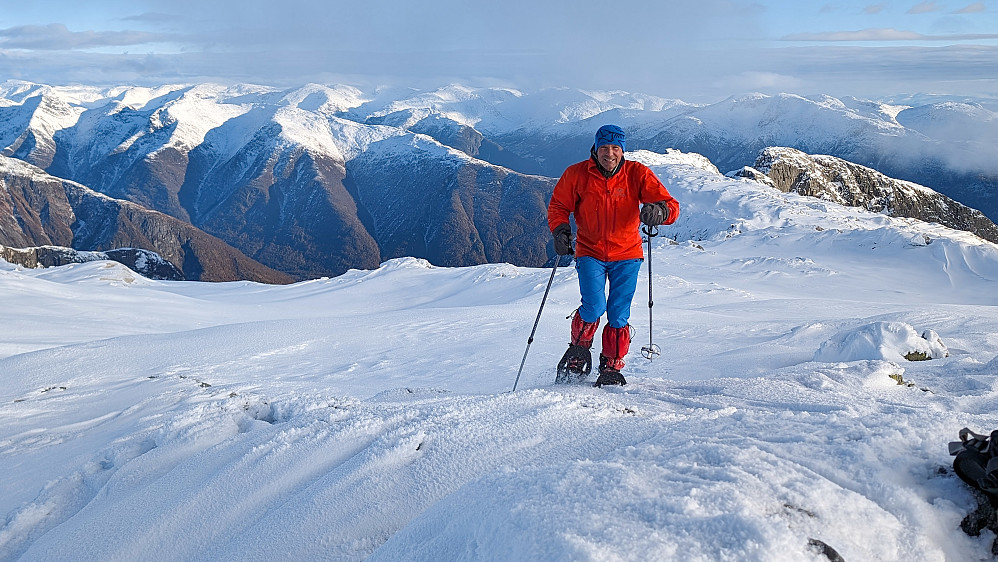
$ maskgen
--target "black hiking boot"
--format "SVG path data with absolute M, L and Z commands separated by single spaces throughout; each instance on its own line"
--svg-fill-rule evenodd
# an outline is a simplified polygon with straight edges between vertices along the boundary
M 609 360 L 601 354 L 600 358 L 599 375 L 593 386 L 598 387 L 613 385 L 618 385 L 622 386 L 627 384 L 625 379 L 621 374 L 619 370 L 609 365 Z
M 598 387 L 614 385 L 618 385 L 622 386 L 627 384 L 625 379 L 617 369 L 608 368 L 600 371 L 599 375 L 593 386 Z
M 592 358 L 590 348 L 578 345 L 570 344 L 568 348 L 559 363 L 557 370 L 556 383 L 559 384 L 582 380 L 586 378 L 591 371 L 592 363 Z

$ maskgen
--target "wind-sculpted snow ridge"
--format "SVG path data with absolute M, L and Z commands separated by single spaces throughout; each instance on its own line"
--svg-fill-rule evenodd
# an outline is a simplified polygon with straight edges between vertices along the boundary
M 952 475 L 941 471 L 941 444 L 926 436 L 944 434 L 975 416 L 979 423 L 993 416 L 981 398 L 953 395 L 950 377 L 920 376 L 933 393 L 894 384 L 889 376 L 903 369 L 887 361 L 792 366 L 755 377 L 682 382 L 652 377 L 643 365 L 629 387 L 604 392 L 586 387 L 537 387 L 515 394 L 456 393 L 434 386 L 397 387 L 360 399 L 314 389 L 293 366 L 293 357 L 312 348 L 283 343 L 233 355 L 231 365 L 176 366 L 149 376 L 79 376 L 51 389 L 17 394 L 15 409 L 56 423 L 31 440 L 19 435 L 2 452 L 29 458 L 68 454 L 57 442 L 74 443 L 81 465 L 53 481 L 9 517 L 0 534 L 0 554 L 25 560 L 61 559 L 71 547 L 74 556 L 119 560 L 139 558 L 232 560 L 289 555 L 305 559 L 603 559 L 715 559 L 794 560 L 809 557 L 809 540 L 818 538 L 848 558 L 898 560 L 974 552 L 973 541 L 954 533 L 939 543 L 925 528 L 943 522 L 955 529 L 966 494 Z M 73 347 L 69 365 L 86 365 L 88 356 L 166 340 L 124 338 L 94 346 Z M 254 370 L 286 381 L 280 386 L 234 376 L 232 369 L 250 367 L 255 359 L 287 368 Z M 121 436 L 89 453 L 84 447 L 101 434 Z M 963 385 L 984 371 L 963 368 Z M 242 333 L 257 341 L 266 331 L 252 328 Z M 198 336 L 216 341 L 222 332 L 211 330 Z M 87 418 L 106 408 L 111 415 Z M 478 368 L 468 378 L 488 375 Z

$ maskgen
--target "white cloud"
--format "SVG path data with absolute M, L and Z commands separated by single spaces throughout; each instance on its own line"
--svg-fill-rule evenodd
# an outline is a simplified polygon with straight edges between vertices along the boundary
M 919 47 L 885 47 L 817 46 L 758 49 L 744 52 L 737 58 L 717 54 L 717 58 L 645 57 L 621 65 L 592 81 L 584 61 L 566 61 L 563 67 L 549 67 L 546 60 L 510 57 L 476 73 L 474 59 L 441 61 L 440 66 L 428 69 L 419 55 L 394 59 L 375 67 L 378 56 L 359 53 L 301 53 L 297 59 L 274 53 L 261 53 L 255 58 L 236 53 L 185 53 L 170 55 L 113 55 L 71 51 L 54 58 L 49 52 L 0 51 L 0 76 L 53 84 L 73 83 L 159 85 L 166 83 L 217 82 L 227 84 L 242 82 L 291 87 L 309 82 L 353 84 L 362 87 L 389 85 L 430 88 L 454 82 L 475 85 L 503 85 L 526 89 L 553 85 L 597 89 L 616 89 L 682 99 L 693 102 L 714 102 L 734 94 L 755 91 L 772 94 L 781 92 L 874 98 L 907 93 L 928 93 L 993 97 L 998 88 L 998 47 L 974 46 Z M 550 72 L 541 81 L 538 72 Z
M 785 41 L 816 42 L 873 42 L 896 41 L 968 41 L 998 39 L 998 34 L 964 34 L 928 35 L 915 32 L 884 28 L 850 31 L 823 32 L 809 33 L 798 33 L 785 36 L 781 39 Z
M 182 17 L 178 15 L 159 12 L 145 12 L 140 14 L 124 16 L 120 18 L 123 21 L 132 21 L 150 24 L 168 24 L 183 21 Z
M 726 84 L 730 86 L 732 82 L 737 83 L 741 91 L 778 92 L 794 92 L 808 86 L 807 82 L 799 77 L 791 76 L 776 72 L 746 71 L 720 81 L 715 82 L 715 87 L 722 87 Z
M 994 97 L 994 92 L 998 91 L 998 47 L 986 46 L 959 45 L 939 47 L 912 47 L 906 46 L 888 47 L 822 46 L 776 49 L 772 50 L 771 67 L 778 65 L 784 75 L 799 77 L 811 86 L 809 93 L 824 93 L 832 95 L 851 95 L 859 97 L 881 97 L 901 93 L 923 93 Z
M 530 0 L 509 0 L 504 3 L 467 3 L 462 0 L 428 0 L 422 3 L 375 0 L 360 2 L 234 0 L 127 0 L 108 23 L 144 31 L 71 31 L 64 24 L 0 29 L 0 75 L 47 83 L 144 84 L 208 82 L 242 82 L 291 87 L 309 82 L 432 87 L 454 82 L 475 85 L 508 85 L 525 89 L 553 86 L 623 90 L 707 102 L 745 91 L 815 93 L 866 96 L 876 93 L 978 91 L 986 84 L 996 92 L 998 48 L 960 51 L 941 47 L 900 48 L 838 47 L 851 41 L 901 45 L 906 41 L 930 46 L 998 35 L 928 35 L 898 29 L 871 29 L 830 34 L 797 34 L 785 37 L 780 49 L 764 49 L 770 36 L 762 25 L 769 12 L 760 4 L 737 0 L 706 0 L 698 4 L 657 3 L 644 5 L 640 18 L 620 7 L 584 0 L 571 8 Z M 139 51 L 140 46 L 152 54 L 124 55 L 122 50 Z M 151 41 L 170 41 L 167 47 Z
M 177 36 L 167 34 L 138 31 L 92 31 L 72 32 L 63 24 L 50 24 L 45 26 L 28 25 L 0 29 L 0 48 L 12 49 L 53 50 L 83 49 L 112 46 L 128 46 L 175 41 Z

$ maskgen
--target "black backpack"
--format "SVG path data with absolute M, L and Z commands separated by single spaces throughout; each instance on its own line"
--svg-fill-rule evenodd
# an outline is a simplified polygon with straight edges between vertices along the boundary
M 954 470 L 959 477 L 972 487 L 982 492 L 987 496 L 994 507 L 998 507 L 998 443 L 998 430 L 993 431 L 987 436 L 975 433 L 967 428 L 962 428 L 959 433 L 960 442 L 949 442 L 949 450 L 951 455 L 955 455 L 954 464 Z
M 959 433 L 960 441 L 949 443 L 950 454 L 954 456 L 954 469 L 957 475 L 970 486 L 978 504 L 977 508 L 968 514 L 961 522 L 960 527 L 969 536 L 978 537 L 985 528 L 998 534 L 998 468 L 998 429 L 989 435 L 981 435 L 964 428 Z M 998 538 L 991 545 L 991 552 L 998 557 Z

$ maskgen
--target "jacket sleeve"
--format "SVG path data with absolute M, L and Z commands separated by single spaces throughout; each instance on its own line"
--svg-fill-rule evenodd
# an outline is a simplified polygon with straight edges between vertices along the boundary
M 668 210 L 668 217 L 665 223 L 667 225 L 673 224 L 678 218 L 680 213 L 680 209 L 679 202 L 671 196 L 667 189 L 653 172 L 648 168 L 643 165 L 640 199 L 641 203 L 656 203 L 661 202 L 665 204 Z
M 574 184 L 575 183 L 571 169 L 569 169 L 561 176 L 554 189 L 548 208 L 548 220 L 549 230 L 553 231 L 555 227 L 561 224 L 569 223 L 569 215 L 575 211 L 575 200 L 576 196 Z

